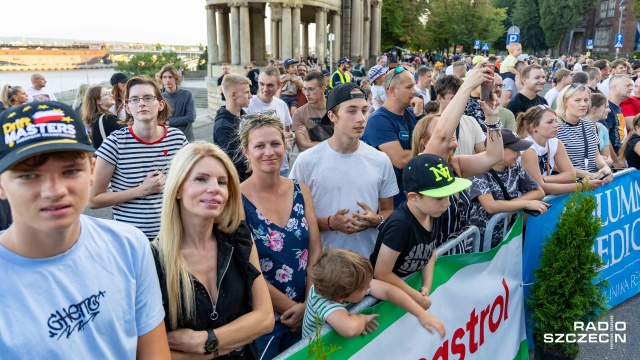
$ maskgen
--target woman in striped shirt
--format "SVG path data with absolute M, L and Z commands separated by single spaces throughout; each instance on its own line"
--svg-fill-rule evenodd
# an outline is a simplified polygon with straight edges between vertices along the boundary
M 96 161 L 93 185 L 90 190 L 89 207 L 93 209 L 113 206 L 113 220 L 125 222 L 137 227 L 152 241 L 157 235 L 159 230 L 162 205 L 162 194 L 166 173 L 174 154 L 188 143 L 184 135 L 180 130 L 164 125 L 171 112 L 169 105 L 165 102 L 158 86 L 154 81 L 145 77 L 134 77 L 127 82 L 125 91 L 127 119 L 128 127 L 112 132 L 104 141 L 96 153 Z M 110 183 L 111 191 L 107 191 Z
M 561 121 L 557 137 L 564 145 L 570 160 L 574 167 L 578 178 L 598 179 L 607 184 L 613 180 L 612 172 L 601 155 L 598 148 L 599 140 L 595 127 L 589 120 L 584 119 L 589 109 L 591 92 L 586 84 L 570 84 L 558 94 L 556 114 Z

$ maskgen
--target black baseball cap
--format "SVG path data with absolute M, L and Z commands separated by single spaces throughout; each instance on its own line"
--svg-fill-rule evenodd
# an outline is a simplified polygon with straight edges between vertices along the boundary
M 4 141 L 0 143 L 0 174 L 15 164 L 36 154 L 59 151 L 78 151 L 95 152 L 94 146 L 89 138 L 86 129 L 77 112 L 64 103 L 53 101 L 45 102 L 31 102 L 5 111 L 0 114 L 0 125 L 3 129 Z
M 128 81 L 128 77 L 122 73 L 116 73 L 114 74 L 113 74 L 110 80 L 110 84 L 113 86 L 114 86 L 119 83 L 125 83 Z
M 528 140 L 521 139 L 514 131 L 507 129 L 501 129 L 501 133 L 503 141 L 503 147 L 516 151 L 524 151 L 528 149 L 532 146 L 533 142 Z M 486 145 L 486 138 L 485 143 Z
M 327 98 L 326 107 L 327 112 L 322 119 L 322 123 L 327 124 L 331 123 L 328 116 L 328 111 L 331 110 L 338 105 L 349 100 L 358 98 L 367 99 L 366 95 L 360 87 L 354 83 L 350 82 L 339 84 L 333 87 L 329 93 Z M 351 93 L 355 89 L 361 91 L 358 93 Z
M 444 159 L 436 155 L 430 154 L 420 154 L 409 161 L 405 167 L 402 174 L 404 189 L 407 192 L 415 192 L 429 197 L 440 198 L 446 197 L 462 191 L 470 187 L 472 182 L 467 179 L 455 177 L 455 172 Z

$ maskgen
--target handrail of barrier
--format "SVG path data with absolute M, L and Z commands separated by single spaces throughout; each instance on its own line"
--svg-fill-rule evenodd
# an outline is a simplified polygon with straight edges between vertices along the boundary
M 508 229 L 509 222 L 507 221 L 510 216 L 514 215 L 519 213 L 521 211 L 512 211 L 508 212 L 500 212 L 493 215 L 487 224 L 484 235 L 483 250 L 481 251 L 487 251 L 491 249 L 491 245 L 494 229 L 499 222 L 503 220 L 502 238 L 504 238 L 508 232 L 509 228 Z
M 475 226 L 469 226 L 467 229 L 456 236 L 456 237 L 449 240 L 436 249 L 437 256 L 442 256 L 444 255 L 462 241 L 470 237 L 473 237 L 472 244 L 472 252 L 479 252 L 480 246 L 480 242 L 481 238 L 479 229 Z
M 520 211 L 513 211 L 511 212 L 502 212 L 494 214 L 489 221 L 485 229 L 483 245 L 483 251 L 488 251 L 491 247 L 491 240 L 493 235 L 494 229 L 497 224 L 510 216 L 515 214 Z M 637 170 L 635 168 L 632 167 L 619 171 L 613 174 L 613 178 L 621 176 Z M 541 201 L 547 201 L 552 199 L 558 196 L 563 196 L 567 194 L 561 195 L 546 195 Z M 503 233 L 502 237 L 506 236 L 508 230 L 508 222 L 504 221 L 503 229 Z
M 447 242 L 436 249 L 437 256 L 441 256 L 462 241 L 470 236 L 474 236 L 473 245 L 474 243 L 474 248 L 479 247 L 480 239 L 480 234 L 479 229 L 475 226 L 471 226 L 456 237 L 449 240 Z M 377 304 L 380 300 L 372 296 L 368 295 L 359 302 L 346 307 L 349 313 L 360 313 L 365 309 Z M 294 354 L 309 344 L 309 337 L 302 339 L 291 347 L 280 354 L 275 358 L 276 360 L 285 359 Z M 323 336 L 329 332 L 332 328 L 329 324 L 325 324 L 320 332 L 320 336 Z M 402 278 L 405 282 L 412 274 Z

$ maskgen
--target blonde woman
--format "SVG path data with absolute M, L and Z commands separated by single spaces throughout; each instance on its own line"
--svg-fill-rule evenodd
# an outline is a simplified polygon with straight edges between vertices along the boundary
M 221 149 L 211 143 L 197 142 L 185 147 L 176 154 L 167 177 L 164 194 L 161 227 L 158 236 L 152 243 L 165 311 L 165 321 L 172 358 L 191 358 L 195 355 L 214 355 L 209 357 L 198 357 L 204 359 L 230 354 L 233 359 L 258 359 L 254 339 L 271 331 L 274 324 L 273 311 L 266 283 L 261 275 L 257 251 L 253 243 L 250 230 L 243 219 L 243 214 L 239 180 L 233 163 Z
M 3 88 L 1 94 L 1 100 L 4 104 L 7 109 L 14 107 L 20 106 L 28 101 L 28 97 L 25 91 L 22 87 L 18 86 L 13 86 L 6 84 Z

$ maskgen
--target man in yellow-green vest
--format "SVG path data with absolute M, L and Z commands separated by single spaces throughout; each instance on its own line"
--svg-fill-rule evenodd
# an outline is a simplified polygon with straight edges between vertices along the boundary
M 346 58 L 340 58 L 338 61 L 338 68 L 333 74 L 330 81 L 329 87 L 332 88 L 337 85 L 343 83 L 347 83 L 352 81 L 352 78 L 349 72 L 351 68 L 351 63 L 350 59 Z

